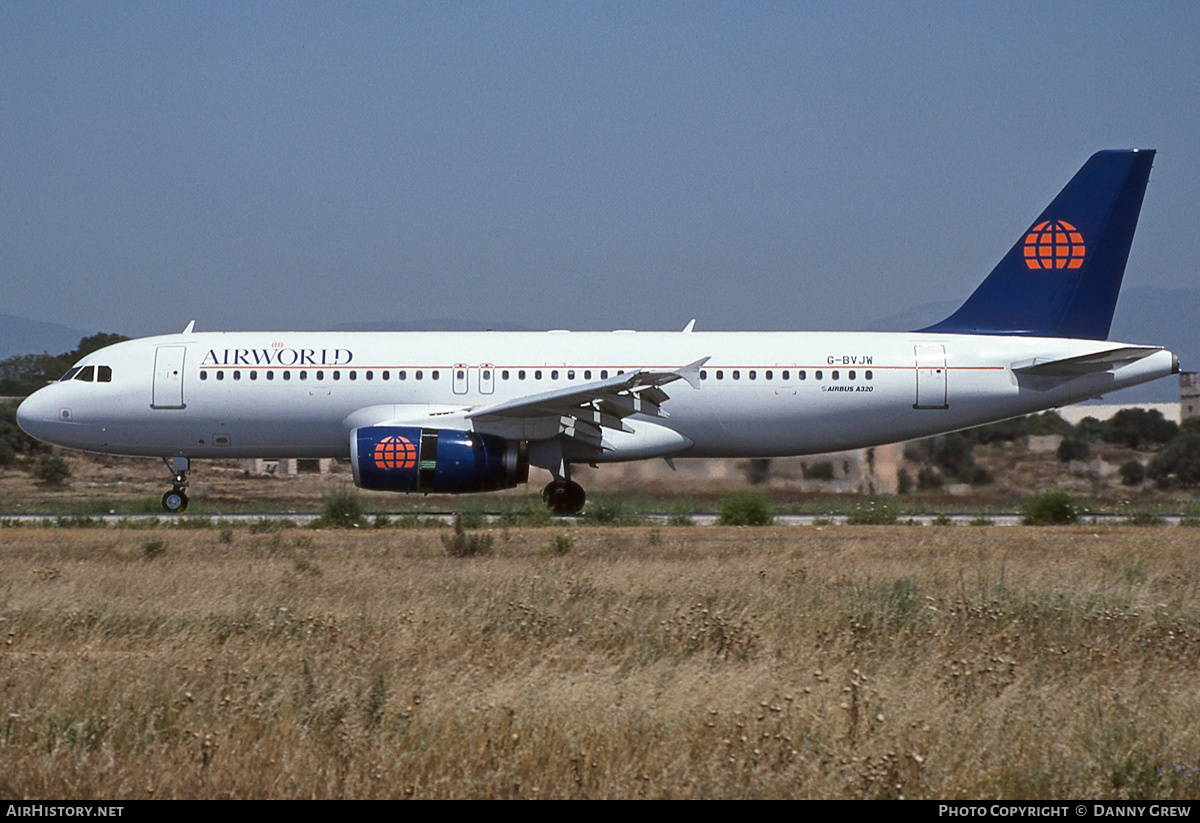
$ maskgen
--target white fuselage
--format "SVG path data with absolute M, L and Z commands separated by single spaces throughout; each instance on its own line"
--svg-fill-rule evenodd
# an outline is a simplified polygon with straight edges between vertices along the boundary
M 472 408 L 590 382 L 633 370 L 672 370 L 706 357 L 697 389 L 680 379 L 666 387 L 665 418 L 630 418 L 634 434 L 614 435 L 603 451 L 567 445 L 563 454 L 573 462 L 618 461 L 660 455 L 686 457 L 768 457 L 825 452 L 888 443 L 946 432 L 1061 406 L 1168 375 L 1175 369 L 1173 354 L 1162 349 L 1126 365 L 1066 378 L 1030 377 L 1014 370 L 1023 364 L 1083 356 L 1120 346 L 1109 341 L 922 333 L 682 333 L 678 332 L 392 333 L 229 332 L 168 335 L 119 343 L 86 356 L 79 365 L 111 368 L 111 380 L 63 380 L 39 390 L 20 407 L 20 425 L 40 439 L 76 449 L 123 455 L 210 457 L 348 457 L 351 429 L 399 421 L 424 426 L 471 430 L 534 441 L 556 437 L 558 421 L 523 421 L 515 431 L 511 424 L 482 423 L 464 417 Z M 639 421 L 648 430 L 664 427 L 679 438 L 639 437 Z

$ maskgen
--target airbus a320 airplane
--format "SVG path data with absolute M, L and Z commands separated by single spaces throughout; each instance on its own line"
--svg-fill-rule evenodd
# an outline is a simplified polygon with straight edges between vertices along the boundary
M 1106 341 L 1153 159 L 1154 151 L 1102 151 L 1090 158 L 959 310 L 938 324 L 910 333 L 719 333 L 683 332 L 538 333 L 197 333 L 190 322 L 183 333 L 123 342 L 86 355 L 58 381 L 35 392 L 17 410 L 23 430 L 48 443 L 100 453 L 162 457 L 175 476 L 162 504 L 171 513 L 184 510 L 190 459 L 232 457 L 325 457 L 350 459 L 355 484 L 366 489 L 405 492 L 468 493 L 505 489 L 527 482 L 530 464 L 549 470 L 553 478 L 542 497 L 559 514 L 581 511 L 586 493 L 569 477 L 572 464 L 684 457 L 774 457 L 852 449 L 935 435 L 1069 404 L 1178 372 L 1178 358 L 1163 348 Z

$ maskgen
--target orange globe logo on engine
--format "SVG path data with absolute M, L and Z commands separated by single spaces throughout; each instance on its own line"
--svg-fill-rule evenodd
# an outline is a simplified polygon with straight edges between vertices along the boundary
M 1028 269 L 1076 269 L 1081 268 L 1085 252 L 1085 247 L 1081 233 L 1071 224 L 1064 221 L 1045 221 L 1033 227 L 1027 235 L 1024 242 L 1024 258 Z
M 377 467 L 383 469 L 412 469 L 416 464 L 416 450 L 412 442 L 402 436 L 386 436 L 374 448 L 373 457 Z

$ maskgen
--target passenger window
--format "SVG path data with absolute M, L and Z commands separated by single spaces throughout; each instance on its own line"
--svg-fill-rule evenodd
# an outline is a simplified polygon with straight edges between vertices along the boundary
M 112 371 L 111 367 L 105 366 L 97 366 L 97 382 L 111 382 L 112 378 Z
M 717 380 L 722 380 L 723 378 L 723 370 L 717 370 L 716 372 L 716 376 Z
M 801 369 L 798 373 L 798 379 L 802 381 L 806 379 L 806 371 Z
M 440 372 L 437 370 L 433 370 L 431 373 L 431 379 L 436 380 L 440 379 Z
M 568 370 L 567 375 L 567 379 L 570 380 L 574 380 L 575 378 L 575 371 L 573 370 Z
M 748 374 L 749 379 L 751 380 L 755 380 L 756 378 L 756 371 L 754 370 L 750 370 Z
M 323 370 L 318 370 L 315 375 L 315 379 L 318 381 L 324 381 L 324 374 Z
M 398 379 L 402 381 L 406 380 L 407 375 L 405 370 L 400 370 L 398 373 Z
M 856 378 L 856 371 L 852 370 L 848 372 L 848 379 L 851 380 L 855 380 Z
M 306 370 L 301 370 L 299 374 L 299 379 L 302 380 L 306 380 L 307 378 L 307 374 L 308 374 Z
M 871 370 L 867 370 L 865 373 L 865 377 L 868 381 L 869 380 L 873 379 L 873 375 Z
M 388 370 L 384 370 L 381 374 L 381 379 L 385 381 L 389 380 L 389 372 Z
M 365 372 L 365 378 L 369 381 L 373 380 L 373 371 L 369 370 Z
M 353 381 L 354 379 L 355 381 L 357 376 L 356 371 L 352 370 L 351 370 L 349 373 L 349 379 Z
M 239 380 L 241 379 L 241 375 L 240 370 L 235 370 L 232 374 L 234 380 Z
M 831 379 L 834 380 L 838 380 L 839 378 L 839 372 L 835 369 L 831 374 Z
M 199 376 L 199 377 L 202 381 L 208 379 L 208 375 L 206 371 L 200 371 Z
M 335 381 L 340 379 L 340 371 L 335 369 L 332 373 L 332 377 Z
M 542 378 L 542 371 L 540 370 L 535 370 L 534 374 L 534 378 L 537 380 L 541 380 Z
M 502 380 L 506 381 L 510 379 L 510 375 L 509 370 L 502 370 L 501 376 Z
M 558 370 L 553 370 L 551 373 L 551 379 L 557 381 L 559 378 L 559 374 Z
M 769 380 L 773 379 L 773 373 L 770 369 L 765 372 L 765 380 Z
M 251 380 L 257 380 L 257 372 L 256 370 L 252 370 L 249 372 L 249 376 Z
M 602 380 L 607 379 L 608 379 L 608 370 L 604 369 L 606 370 L 601 370 L 600 375 Z
M 265 372 L 265 376 L 267 380 L 274 380 L 276 374 L 272 371 L 269 370 Z
M 782 373 L 782 379 L 785 381 L 789 380 L 789 371 L 785 369 Z
M 423 371 L 418 369 L 415 373 L 415 379 L 418 380 L 422 380 L 423 378 Z
M 216 379 L 219 380 L 223 380 L 224 378 L 224 373 L 222 370 L 218 370 L 216 374 Z
M 735 381 L 736 380 L 740 379 L 740 370 L 733 370 L 732 373 L 732 377 Z
M 291 373 L 285 370 L 282 374 L 282 379 L 285 381 L 289 381 L 291 378 Z
M 74 379 L 80 381 L 89 382 L 93 382 L 95 367 L 90 365 L 84 367 L 75 375 Z
M 823 379 L 823 373 L 820 369 L 815 372 L 815 379 L 819 380 Z
M 707 380 L 708 378 L 708 374 L 706 370 L 701 370 L 700 375 L 700 379 L 703 380 Z
M 518 379 L 522 381 L 526 379 L 526 374 L 525 370 L 518 370 Z

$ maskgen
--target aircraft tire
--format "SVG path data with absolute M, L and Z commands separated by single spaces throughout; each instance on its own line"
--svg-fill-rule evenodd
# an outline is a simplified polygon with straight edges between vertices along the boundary
M 165 493 L 162 498 L 162 505 L 165 511 L 175 514 L 182 512 L 187 509 L 188 501 L 187 494 L 180 490 L 172 490 Z
M 547 485 L 542 492 L 543 500 L 554 514 L 563 515 L 570 515 L 577 514 L 582 510 L 586 500 L 586 494 L 582 486 L 572 481 L 555 481 Z

